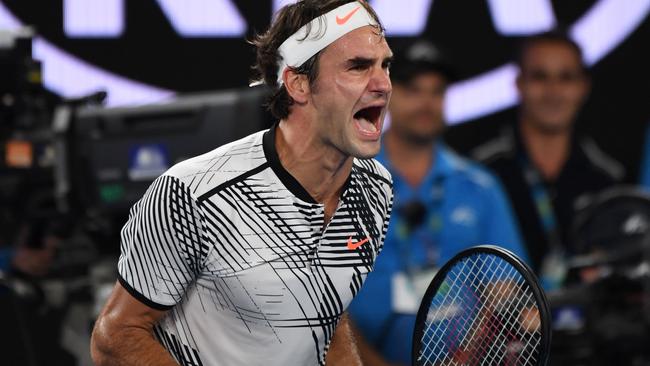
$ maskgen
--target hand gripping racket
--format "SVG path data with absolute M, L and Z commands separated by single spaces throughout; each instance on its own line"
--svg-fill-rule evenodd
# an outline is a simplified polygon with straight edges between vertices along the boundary
M 413 365 L 453 366 L 545 366 L 548 360 L 551 338 L 551 320 L 547 300 L 532 270 L 516 256 L 507 250 L 492 246 L 477 246 L 461 252 L 444 265 L 429 285 L 418 311 L 413 340 Z

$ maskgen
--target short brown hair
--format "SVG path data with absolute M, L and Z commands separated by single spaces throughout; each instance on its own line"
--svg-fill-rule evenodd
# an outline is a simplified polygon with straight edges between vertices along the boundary
M 281 57 L 278 50 L 282 43 L 302 27 L 318 17 L 342 5 L 356 1 L 360 2 L 379 25 L 380 31 L 384 30 L 374 10 L 364 0 L 301 0 L 295 3 L 285 6 L 276 14 L 276 19 L 265 33 L 256 36 L 251 42 L 256 48 L 256 64 L 252 67 L 259 79 L 271 88 L 272 92 L 267 104 L 267 108 L 275 118 L 284 119 L 289 115 L 290 107 L 294 102 L 288 93 L 284 85 L 280 86 L 277 81 L 278 65 Z M 307 75 L 310 85 L 314 85 L 318 75 L 318 62 L 321 51 L 301 65 L 292 70 L 298 73 Z M 307 29 L 308 36 L 312 29 Z

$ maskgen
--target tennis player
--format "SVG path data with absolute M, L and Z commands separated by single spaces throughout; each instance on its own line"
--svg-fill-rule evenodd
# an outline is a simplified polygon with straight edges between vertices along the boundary
M 335 0 L 305 0 L 282 8 L 268 31 L 254 40 L 261 81 L 274 90 L 268 107 L 280 122 L 273 127 L 176 165 L 156 180 L 133 209 L 122 232 L 119 281 L 95 325 L 91 349 L 94 362 L 104 365 L 360 365 L 344 310 L 362 285 L 382 247 L 392 206 L 392 186 L 390 174 L 372 158 L 378 153 L 384 115 L 391 91 L 388 69 L 392 54 L 385 40 L 379 19 L 366 2 Z

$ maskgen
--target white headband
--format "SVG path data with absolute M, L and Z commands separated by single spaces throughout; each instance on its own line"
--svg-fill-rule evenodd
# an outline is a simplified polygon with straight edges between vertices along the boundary
M 284 70 L 288 67 L 299 67 L 316 54 L 341 37 L 350 32 L 358 28 L 369 25 L 374 26 L 379 26 L 373 18 L 359 1 L 355 1 L 343 5 L 333 10 L 314 19 L 302 27 L 295 33 L 282 43 L 278 49 L 281 59 L 279 63 L 278 78 L 278 84 L 283 85 L 283 77 Z M 319 29 L 315 36 L 308 36 L 308 28 L 312 33 L 315 29 Z M 261 82 L 257 82 L 250 85 L 252 86 L 261 84 Z

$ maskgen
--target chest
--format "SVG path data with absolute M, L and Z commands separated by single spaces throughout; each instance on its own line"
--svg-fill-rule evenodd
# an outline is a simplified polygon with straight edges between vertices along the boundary
M 296 271 L 301 275 L 313 275 L 317 269 L 328 271 L 334 274 L 338 269 L 369 272 L 381 245 L 380 240 L 385 219 L 379 210 L 374 208 L 365 196 L 352 190 L 338 200 L 335 205 L 305 203 L 282 191 L 260 192 L 257 201 L 242 200 L 236 192 L 231 197 L 218 195 L 205 205 L 204 215 L 207 223 L 206 239 L 212 248 L 207 267 L 212 276 L 230 276 L 244 274 L 251 269 L 265 264 L 278 271 Z
M 461 184 L 451 184 L 442 191 L 437 199 L 432 199 L 432 194 L 418 196 L 418 201 L 413 197 L 407 197 L 396 195 L 396 203 L 387 240 L 396 252 L 394 258 L 413 258 L 417 261 L 434 263 L 454 252 L 485 240 L 486 232 L 485 206 L 486 202 L 481 193 L 467 187 L 463 188 Z M 414 201 L 417 207 L 413 207 Z
M 358 291 L 370 271 L 381 248 L 381 236 L 384 219 L 378 211 L 371 208 L 366 200 L 359 200 L 349 196 L 344 197 L 332 211 L 330 220 L 326 221 L 327 214 L 325 205 L 303 203 L 290 196 L 275 193 L 268 196 L 265 204 L 245 205 L 241 202 L 218 217 L 213 217 L 208 225 L 209 243 L 214 247 L 199 281 L 201 288 L 216 288 L 214 295 L 217 303 L 230 304 L 223 308 L 243 308 L 262 314 L 267 317 L 279 317 L 273 326 L 291 326 L 284 318 L 293 318 L 304 311 L 312 316 L 320 314 L 323 308 L 329 308 L 333 315 L 340 314 Z M 224 202 L 213 202 L 215 207 L 224 207 Z

